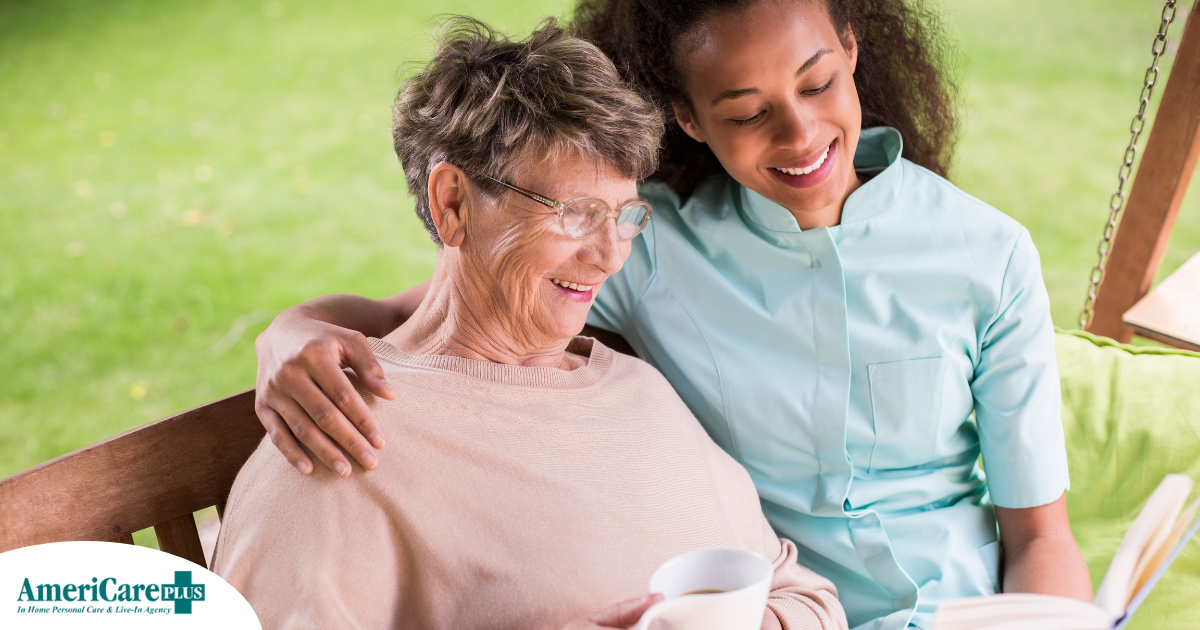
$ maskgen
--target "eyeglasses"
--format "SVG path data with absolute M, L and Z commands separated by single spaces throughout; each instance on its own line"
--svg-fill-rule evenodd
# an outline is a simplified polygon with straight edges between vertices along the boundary
M 650 204 L 639 200 L 626 203 L 614 210 L 603 200 L 592 198 L 576 198 L 564 202 L 555 200 L 486 175 L 480 176 L 532 200 L 556 210 L 561 228 L 568 236 L 578 239 L 586 238 L 598 230 L 608 218 L 615 217 L 618 237 L 624 241 L 630 240 L 642 231 L 648 223 L 652 208 Z

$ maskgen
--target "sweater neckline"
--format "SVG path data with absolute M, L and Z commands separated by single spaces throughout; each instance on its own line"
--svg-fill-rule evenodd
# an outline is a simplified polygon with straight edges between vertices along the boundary
M 587 360 L 584 366 L 568 371 L 550 367 L 531 367 L 511 365 L 447 355 L 412 355 L 381 339 L 369 337 L 368 342 L 371 348 L 379 358 L 399 366 L 439 370 L 452 372 L 476 379 L 508 385 L 552 389 L 577 389 L 592 386 L 606 376 L 611 366 L 613 351 L 591 337 L 575 336 L 566 349 L 583 357 Z

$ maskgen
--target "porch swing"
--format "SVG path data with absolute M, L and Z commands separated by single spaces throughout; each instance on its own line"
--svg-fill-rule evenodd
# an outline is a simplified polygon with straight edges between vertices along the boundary
M 1098 249 L 1098 261 L 1092 270 L 1085 304 L 1079 318 L 1080 329 L 1127 344 L 1135 334 L 1182 349 L 1200 351 L 1200 252 L 1194 255 L 1151 292 L 1150 287 L 1158 271 L 1200 153 L 1200 18 L 1188 19 L 1149 139 L 1126 205 L 1125 187 L 1131 176 L 1139 137 L 1146 121 L 1146 111 L 1159 76 L 1158 63 L 1166 49 L 1168 28 L 1176 16 L 1177 0 L 1168 0 L 1162 10 L 1160 27 L 1152 43 L 1152 61 L 1145 75 L 1137 113 L 1131 122 L 1131 137 L 1119 170 L 1119 186 L 1110 199 L 1110 213 Z
M 234 478 L 266 433 L 255 415 L 252 389 L 137 428 L 0 480 L 0 552 L 42 543 L 81 540 L 133 543 L 132 533 L 154 527 L 159 549 L 207 566 L 193 513 L 214 505 L 221 517 Z M 1138 508 L 1161 479 L 1161 471 L 1185 472 L 1200 480 L 1200 431 L 1195 430 L 1200 378 L 1200 358 L 1188 352 L 1153 348 L 1131 348 L 1079 331 L 1057 334 L 1056 345 L 1062 378 L 1063 422 L 1072 476 L 1078 483 L 1071 491 L 1072 525 L 1087 557 L 1111 558 L 1110 521 Z M 1166 33 L 1176 14 L 1177 0 L 1168 0 L 1165 6 L 1120 174 L 1080 322 L 1080 329 L 1124 343 L 1135 333 L 1179 347 L 1200 351 L 1200 254 L 1149 293 L 1200 151 L 1200 17 L 1194 9 L 1186 23 L 1173 70 L 1125 209 L 1125 187 L 1131 178 L 1138 141 L 1167 41 Z M 1165 619 L 1192 621 L 1200 616 L 1193 594 L 1200 591 L 1200 553 L 1180 557 L 1170 577 L 1178 585 L 1156 590 L 1154 606 L 1143 606 L 1141 618 L 1152 624 L 1150 607 Z

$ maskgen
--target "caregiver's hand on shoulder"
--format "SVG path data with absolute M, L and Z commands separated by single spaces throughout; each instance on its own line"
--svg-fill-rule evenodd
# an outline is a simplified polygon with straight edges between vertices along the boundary
M 564 626 L 561 630 L 594 630 L 616 628 L 626 630 L 635 626 L 640 618 L 649 607 L 663 599 L 662 594 L 649 594 L 622 601 L 586 618 L 573 621 Z
M 306 475 L 312 472 L 314 466 L 297 441 L 304 444 L 327 466 L 343 478 L 350 474 L 351 466 L 335 441 L 367 469 L 372 469 L 379 463 L 373 449 L 383 448 L 384 439 L 372 413 L 343 370 L 350 367 L 368 390 L 383 398 L 394 399 L 395 395 L 384 379 L 384 373 L 362 333 L 320 321 L 302 305 L 282 312 L 256 340 L 257 368 L 255 411 L 274 444 L 291 463 Z

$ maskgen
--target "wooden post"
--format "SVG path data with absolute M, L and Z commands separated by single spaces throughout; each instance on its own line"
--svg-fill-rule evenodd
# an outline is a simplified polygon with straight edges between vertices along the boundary
M 1198 0 L 1185 23 L 1174 64 L 1168 77 L 1159 109 L 1146 145 L 1106 267 L 1106 275 L 1097 295 L 1094 318 L 1087 331 L 1123 342 L 1131 340 L 1134 331 L 1123 323 L 1121 316 L 1148 292 L 1164 256 L 1177 215 L 1200 156 L 1200 17 L 1197 13 L 1200 4 Z

